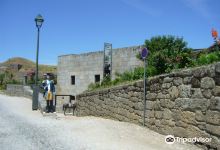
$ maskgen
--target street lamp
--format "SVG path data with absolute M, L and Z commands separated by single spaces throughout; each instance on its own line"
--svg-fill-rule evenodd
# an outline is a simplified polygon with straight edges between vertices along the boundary
M 40 15 L 38 15 L 35 19 L 36 26 L 38 31 L 37 39 L 37 43 L 36 58 L 36 65 L 35 80 L 35 86 L 33 88 L 32 106 L 32 110 L 37 110 L 38 108 L 38 96 L 39 92 L 38 81 L 38 63 L 39 47 L 39 43 L 40 29 L 44 21 L 43 17 Z

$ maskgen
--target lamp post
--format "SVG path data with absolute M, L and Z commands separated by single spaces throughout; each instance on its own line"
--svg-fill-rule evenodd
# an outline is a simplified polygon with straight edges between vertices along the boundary
M 39 92 L 38 81 L 38 63 L 39 47 L 39 43 L 40 29 L 44 21 L 43 17 L 40 15 L 38 15 L 35 19 L 35 21 L 38 33 L 37 34 L 37 43 L 36 58 L 36 65 L 35 80 L 35 84 L 33 90 L 32 105 L 32 110 L 37 110 L 38 108 L 38 96 Z

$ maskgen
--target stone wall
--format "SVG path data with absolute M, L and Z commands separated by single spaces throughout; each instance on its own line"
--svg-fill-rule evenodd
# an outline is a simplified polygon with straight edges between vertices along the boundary
M 29 86 L 19 85 L 11 84 L 7 84 L 6 94 L 13 96 L 17 96 L 26 97 L 32 99 L 32 93 L 33 93 L 31 88 Z
M 147 84 L 147 93 L 145 126 L 155 131 L 165 135 L 173 135 L 179 137 L 199 137 L 212 138 L 211 143 L 196 143 L 205 148 L 211 148 L 220 150 L 220 63 L 209 65 L 191 69 L 179 70 L 171 73 L 149 78 Z M 134 123 L 142 125 L 143 123 L 143 110 L 144 106 L 143 99 L 143 81 L 137 81 L 137 82 L 126 85 L 111 88 L 93 92 L 84 93 L 77 96 L 77 116 L 85 116 L 89 115 L 107 118 Z

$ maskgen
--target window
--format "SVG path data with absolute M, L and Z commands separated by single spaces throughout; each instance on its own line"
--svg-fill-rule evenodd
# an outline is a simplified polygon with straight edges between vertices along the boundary
M 99 83 L 100 81 L 100 75 L 95 75 L 95 83 Z
M 74 85 L 75 85 L 75 76 L 73 76 L 75 75 L 71 76 L 71 84 Z

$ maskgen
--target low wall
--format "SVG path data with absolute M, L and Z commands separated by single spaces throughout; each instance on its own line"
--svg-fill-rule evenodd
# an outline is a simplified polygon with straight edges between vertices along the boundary
M 177 137 L 197 137 L 212 138 L 212 141 L 207 143 L 197 143 L 205 149 L 210 149 L 211 148 L 220 150 L 220 63 L 209 65 L 196 68 L 181 70 L 167 74 L 158 76 L 148 79 L 147 85 L 146 118 L 145 126 L 155 131 L 165 135 L 173 135 Z M 98 91 L 81 94 L 77 96 L 77 116 L 85 116 L 89 115 L 113 119 L 121 121 L 131 122 L 137 124 L 143 125 L 143 110 L 144 106 L 143 99 L 143 81 L 138 81 L 131 84 Z
M 7 84 L 6 94 L 13 96 L 17 96 L 26 97 L 32 99 L 32 93 L 33 93 L 31 88 L 29 86 L 19 85 L 11 84 Z

